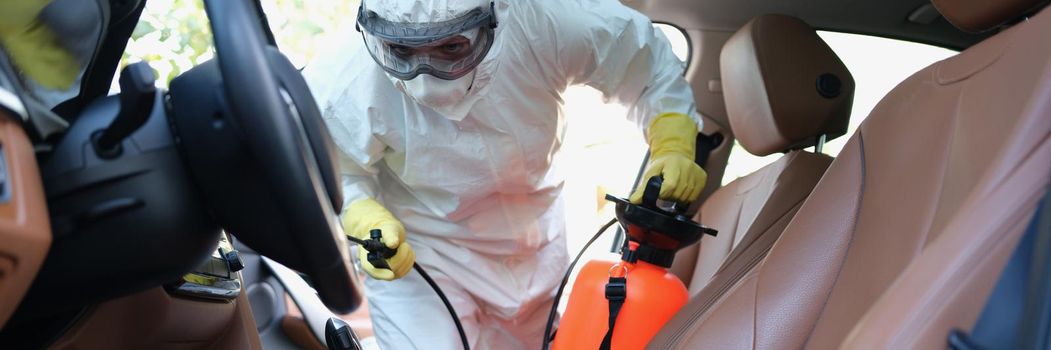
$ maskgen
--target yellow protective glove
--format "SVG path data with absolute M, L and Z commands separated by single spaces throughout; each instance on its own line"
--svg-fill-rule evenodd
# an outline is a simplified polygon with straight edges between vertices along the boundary
M 381 240 L 388 248 L 397 249 L 397 253 L 386 261 L 391 269 L 377 268 L 367 260 L 368 251 L 359 246 L 359 259 L 365 271 L 374 278 L 382 280 L 392 280 L 400 278 L 407 274 L 412 268 L 415 261 L 415 254 L 412 248 L 405 239 L 405 228 L 387 209 L 370 197 L 352 202 L 342 218 L 343 227 L 346 234 L 361 240 L 367 240 L 371 238 L 370 231 L 377 228 L 383 232 Z
M 58 40 L 49 28 L 37 20 L 38 15 L 51 0 L 12 0 L 10 1 L 0 1 L 0 42 L 14 63 L 27 77 L 32 79 L 42 86 L 53 89 L 67 89 L 71 87 L 83 66 Z
M 650 157 L 649 164 L 639 185 L 631 196 L 630 201 L 635 204 L 641 203 L 647 180 L 654 176 L 663 175 L 663 182 L 659 195 L 659 199 L 686 204 L 697 200 L 706 183 L 707 175 L 705 171 L 695 163 L 697 124 L 687 116 L 679 113 L 666 113 L 658 116 L 652 121 L 648 130 L 648 142 L 650 146 Z

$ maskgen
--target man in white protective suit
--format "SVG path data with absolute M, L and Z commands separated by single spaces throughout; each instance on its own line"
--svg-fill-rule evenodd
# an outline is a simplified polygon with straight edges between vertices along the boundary
M 569 261 L 565 243 L 563 179 L 553 160 L 561 145 L 565 127 L 562 93 L 571 85 L 585 84 L 600 90 L 606 99 L 630 107 L 627 117 L 645 131 L 651 154 L 645 177 L 664 176 L 660 199 L 694 202 L 704 186 L 707 174 L 694 163 L 695 139 L 701 123 L 681 62 L 675 57 L 667 40 L 643 15 L 612 0 L 363 0 L 356 23 L 362 38 L 348 37 L 345 48 L 308 66 L 305 75 L 341 154 L 342 183 L 346 202 L 342 220 L 346 233 L 364 240 L 378 228 L 384 244 L 398 252 L 386 261 L 390 268 L 377 268 L 360 253 L 362 268 L 371 276 L 366 282 L 368 302 L 378 341 L 383 349 L 460 349 L 459 337 L 448 312 L 418 273 L 410 273 L 415 260 L 431 274 L 449 297 L 474 349 L 539 349 L 552 297 Z M 642 196 L 637 188 L 631 199 L 637 203 Z

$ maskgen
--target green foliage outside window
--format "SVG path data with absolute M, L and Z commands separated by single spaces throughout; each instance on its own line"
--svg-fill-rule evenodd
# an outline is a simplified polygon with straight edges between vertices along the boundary
M 166 86 L 169 81 L 189 69 L 214 57 L 211 33 L 202 0 L 149 0 L 122 58 L 122 66 L 135 61 L 147 61 L 155 69 L 161 86 Z M 330 45 L 337 45 L 339 40 L 354 40 L 355 38 L 345 38 L 326 35 L 340 28 L 352 27 L 359 1 L 355 0 L 260 0 L 281 50 L 296 66 L 303 67 L 321 50 Z

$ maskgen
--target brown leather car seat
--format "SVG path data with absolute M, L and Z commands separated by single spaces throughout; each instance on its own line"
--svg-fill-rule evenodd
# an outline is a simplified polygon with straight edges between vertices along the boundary
M 756 156 L 785 153 L 780 159 L 746 176 L 736 179 L 715 192 L 705 202 L 694 219 L 720 231 L 716 237 L 706 237 L 700 243 L 678 253 L 672 271 L 678 274 L 694 294 L 706 286 L 713 276 L 724 275 L 719 280 L 732 280 L 734 276 L 755 265 L 782 232 L 832 161 L 830 156 L 800 150 L 820 142 L 822 136 L 831 139 L 846 133 L 853 100 L 854 82 L 849 70 L 814 30 L 801 20 L 789 16 L 772 15 L 756 18 L 730 38 L 722 50 L 721 69 L 724 97 L 731 127 L 742 146 Z M 824 82 L 823 92 L 817 84 L 818 80 Z
M 690 302 L 648 346 L 652 349 L 716 349 L 945 348 L 950 329 L 968 330 L 974 324 L 998 276 L 1047 187 L 1051 165 L 1051 23 L 1051 11 L 1045 10 L 1025 20 L 1023 16 L 1046 0 L 969 1 L 965 0 L 934 0 L 935 6 L 954 24 L 966 30 L 986 30 L 1011 22 L 1012 26 L 953 57 L 931 65 L 902 82 L 880 102 L 838 156 L 764 260 L 707 309 Z

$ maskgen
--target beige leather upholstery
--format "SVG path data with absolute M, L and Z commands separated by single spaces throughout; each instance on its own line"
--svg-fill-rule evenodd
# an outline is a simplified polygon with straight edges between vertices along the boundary
M 751 153 L 762 156 L 790 149 L 799 149 L 813 145 L 817 135 L 826 134 L 829 139 L 843 135 L 847 130 L 853 98 L 854 82 L 847 68 L 812 28 L 797 18 L 781 15 L 763 15 L 748 22 L 726 42 L 720 57 L 724 96 L 731 127 L 742 146 Z
M 788 349 L 877 348 L 881 349 L 946 348 L 945 338 L 951 328 L 969 329 L 975 321 L 1004 263 L 1048 184 L 1051 167 L 1051 41 L 1051 11 L 1045 11 L 957 55 L 918 72 L 900 84 L 881 101 L 839 155 L 765 259 L 702 314 L 679 313 L 650 344 L 651 349 Z
M 814 187 L 833 159 L 827 156 L 792 149 L 797 144 L 775 140 L 769 144 L 781 143 L 779 151 L 788 152 L 785 156 L 753 173 L 732 182 L 721 188 L 705 201 L 695 220 L 720 231 L 717 237 L 705 237 L 700 244 L 679 252 L 672 270 L 682 278 L 696 299 L 711 299 L 721 294 L 722 286 L 730 286 L 743 273 L 754 267 L 765 254 Z M 776 57 L 753 57 L 757 55 L 782 54 L 778 51 L 739 50 L 741 46 L 755 47 L 750 41 L 754 37 L 740 33 L 755 33 L 754 26 L 765 25 L 764 31 L 780 31 L 777 26 L 786 25 L 797 35 L 818 40 L 815 44 L 825 45 L 810 27 L 796 19 L 779 16 L 766 16 L 752 22 L 732 37 L 736 46 L 723 48 L 723 69 L 742 70 L 742 62 L 775 61 Z M 736 134 L 747 133 L 756 130 L 768 130 L 785 118 L 792 122 L 800 121 L 800 116 L 792 114 L 773 114 L 760 119 L 736 107 L 728 116 Z M 770 104 L 779 96 L 788 95 L 779 89 L 812 83 L 811 76 L 786 74 L 777 70 L 796 70 L 790 65 L 774 65 L 767 67 L 766 74 L 784 79 L 759 97 L 769 99 L 758 102 Z M 849 105 L 836 111 L 823 110 L 821 104 L 811 109 L 801 105 L 798 110 L 824 114 L 806 120 L 819 121 L 833 119 L 847 121 L 850 113 Z M 746 74 L 724 75 L 724 83 L 736 86 L 759 85 L 749 81 L 753 76 Z M 828 62 L 828 67 L 812 66 L 817 71 L 837 70 L 843 66 L 836 57 L 814 57 L 817 61 Z M 694 300 L 691 306 L 699 310 L 708 306 L 704 301 Z M 843 86 L 842 95 L 852 95 L 853 85 Z M 695 295 L 711 283 L 719 284 L 702 295 Z M 818 128 L 811 128 L 816 133 L 804 136 L 814 140 L 818 135 Z M 849 72 L 843 71 L 841 75 L 847 80 L 851 80 Z M 800 23 L 809 34 L 799 31 Z M 827 55 L 835 55 L 830 51 L 825 51 Z
M 984 0 L 932 0 L 933 4 L 949 22 L 961 29 L 972 32 L 980 32 L 995 28 L 1009 21 L 1018 19 L 1019 15 L 1032 11 L 1042 4 L 1047 4 L 1049 0 L 998 0 L 994 1 Z
M 684 249 L 678 253 L 672 271 L 678 275 L 688 287 L 692 295 L 705 287 L 723 266 L 732 250 L 737 256 L 764 235 L 779 236 L 791 218 L 818 181 L 833 159 L 829 156 L 801 151 L 792 151 L 768 166 L 728 184 L 716 191 L 705 202 L 695 220 L 720 231 L 717 237 L 704 237 L 700 244 Z

